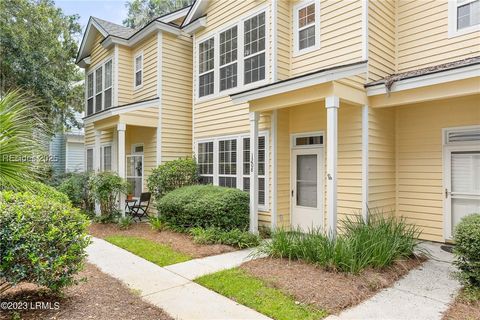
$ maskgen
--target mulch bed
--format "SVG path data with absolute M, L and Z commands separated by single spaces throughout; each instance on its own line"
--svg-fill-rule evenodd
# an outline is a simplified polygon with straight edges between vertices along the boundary
M 388 287 L 411 270 L 421 265 L 426 259 L 412 259 L 397 262 L 392 266 L 381 271 L 369 269 L 358 275 L 354 275 L 337 272 L 330 272 L 311 264 L 300 261 L 291 261 L 284 259 L 263 258 L 245 263 L 240 267 L 255 277 L 261 278 L 269 284 L 285 293 L 292 295 L 299 302 L 313 305 L 332 314 L 336 314 L 346 308 L 356 305 L 372 296 L 383 288 Z
M 114 278 L 102 272 L 92 264 L 87 264 L 85 269 L 78 276 L 87 280 L 66 289 L 62 297 L 55 297 L 34 285 L 24 284 L 18 286 L 7 291 L 0 297 L 0 301 L 23 302 L 49 302 L 53 309 L 58 302 L 58 310 L 31 310 L 19 312 L 20 318 L 12 312 L 0 311 L 0 319 L 27 319 L 38 320 L 42 319 L 69 320 L 84 320 L 88 319 L 103 320 L 119 319 L 126 320 L 146 320 L 150 319 L 161 320 L 174 320 L 162 310 L 144 301 L 133 291 Z
M 160 232 L 152 229 L 147 223 L 134 223 L 131 228 L 127 230 L 120 230 L 115 224 L 92 224 L 89 228 L 89 233 L 93 236 L 100 238 L 104 238 L 108 236 L 115 235 L 133 236 L 153 241 L 162 244 L 166 244 L 176 251 L 189 255 L 194 258 L 199 258 L 239 250 L 233 247 L 225 245 L 202 245 L 194 243 L 192 237 L 187 234 L 165 230 Z
M 461 294 L 460 292 L 455 300 L 450 306 L 448 310 L 444 314 L 442 320 L 475 320 L 480 319 L 480 300 L 472 302 L 468 302 L 461 298 Z

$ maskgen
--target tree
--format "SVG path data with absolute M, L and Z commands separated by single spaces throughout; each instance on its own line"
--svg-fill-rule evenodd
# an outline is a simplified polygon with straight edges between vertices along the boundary
M 65 15 L 61 9 L 57 8 L 52 0 L 1 0 L 0 5 L 0 38 L 1 94 L 20 88 L 37 99 L 42 107 L 37 109 L 41 117 L 47 120 L 50 127 L 73 116 L 72 108 L 78 111 L 83 110 L 83 90 L 72 90 L 72 85 L 83 78 L 81 71 L 75 64 L 75 59 L 78 47 L 76 39 L 80 36 L 81 28 L 78 22 L 79 15 Z
M 180 9 L 189 5 L 194 1 L 192 0 L 133 0 L 125 4 L 128 9 L 128 17 L 122 22 L 125 26 L 133 28 L 137 28 L 142 27 L 152 20 L 164 14 Z

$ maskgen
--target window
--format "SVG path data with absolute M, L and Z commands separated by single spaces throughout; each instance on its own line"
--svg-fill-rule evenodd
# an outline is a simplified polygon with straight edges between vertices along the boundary
M 87 76 L 87 110 L 86 114 L 88 115 L 93 114 L 94 110 L 94 79 L 94 75 L 95 74 L 91 73 Z
M 200 179 L 200 183 L 205 184 L 213 184 L 213 173 L 214 157 L 213 142 L 204 142 L 198 144 L 198 155 L 197 153 L 198 161 L 198 170 Z
M 101 162 L 101 166 L 103 171 L 111 171 L 112 169 L 112 147 L 110 146 L 104 146 L 102 149 L 102 151 L 101 156 L 102 154 Z
M 258 139 L 258 184 L 259 188 L 258 193 L 258 205 L 265 205 L 265 192 L 266 188 L 265 184 L 266 180 L 265 178 L 266 170 L 266 147 L 265 136 L 260 136 Z M 248 192 L 250 189 L 250 138 L 243 138 L 243 190 Z
M 105 62 L 104 71 L 105 77 L 104 82 L 104 86 L 105 90 L 104 95 L 104 109 L 110 108 L 112 105 L 112 87 L 113 79 L 112 64 L 112 60 L 111 60 L 106 63 Z
M 93 171 L 94 170 L 93 165 L 93 148 L 88 148 L 86 151 L 86 166 L 87 172 Z
M 236 138 L 231 140 L 219 140 L 219 184 L 220 186 L 236 188 L 236 184 L 237 176 L 236 178 L 237 168 L 237 142 Z
M 208 95 L 213 94 L 214 90 L 214 38 L 211 38 L 199 44 L 199 97 L 207 96 Z
M 294 7 L 293 13 L 294 29 L 295 29 L 294 36 L 294 50 L 297 54 L 310 51 L 319 47 L 319 1 L 310 1 L 306 2 L 303 2 Z
M 445 139 L 445 144 L 458 144 L 462 143 L 467 144 L 476 143 L 480 143 L 480 129 L 479 125 L 474 127 L 468 128 L 450 129 L 446 130 Z
M 321 135 L 317 135 L 313 136 L 296 136 L 295 138 L 294 145 L 298 147 L 299 146 L 305 146 L 318 145 L 322 145 L 323 143 L 323 136 Z
M 102 88 L 103 90 L 102 83 L 102 75 L 103 69 L 104 68 L 100 67 L 95 71 L 95 90 L 96 94 L 95 99 L 95 112 L 98 112 L 102 110 L 102 93 L 103 95 Z
M 265 13 L 262 13 L 249 19 L 244 22 L 244 58 L 245 56 L 244 65 L 244 84 L 248 84 L 257 81 L 265 79 Z
M 135 89 L 136 89 L 142 86 L 143 80 L 143 53 L 141 53 L 136 55 L 134 60 L 135 66 Z
M 450 0 L 449 3 L 449 37 L 451 37 L 463 34 L 480 30 L 480 0 Z
M 237 26 L 220 33 L 220 91 L 236 87 L 237 85 Z

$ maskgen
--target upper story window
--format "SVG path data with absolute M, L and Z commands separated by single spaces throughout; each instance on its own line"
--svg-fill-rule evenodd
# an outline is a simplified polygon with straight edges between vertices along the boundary
M 142 86 L 143 82 L 143 53 L 140 53 L 136 55 L 134 60 L 135 72 L 135 80 L 134 78 L 135 84 L 135 89 L 136 89 Z
M 214 35 L 209 35 L 207 39 L 203 39 L 198 42 L 197 47 L 198 62 L 197 69 L 198 74 L 197 83 L 198 81 L 197 90 L 199 98 L 211 96 L 254 83 L 257 83 L 266 79 L 266 45 L 267 39 L 266 30 L 266 13 L 263 11 L 240 21 L 236 24 L 220 31 Z
M 453 0 L 449 2 L 449 36 L 451 37 L 463 34 L 480 30 L 480 0 Z
M 294 53 L 297 54 L 305 53 L 319 48 L 320 37 L 319 18 L 320 20 L 319 9 L 320 4 L 318 0 L 313 1 L 304 1 L 296 5 L 293 10 L 294 32 Z
M 95 112 L 99 112 L 105 109 L 112 107 L 113 95 L 113 63 L 111 58 L 89 73 L 87 75 L 86 82 L 86 112 L 87 116 L 92 114 Z

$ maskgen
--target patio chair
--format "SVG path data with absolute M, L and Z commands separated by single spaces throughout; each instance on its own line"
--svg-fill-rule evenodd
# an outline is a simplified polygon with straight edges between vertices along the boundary
M 134 205 L 129 206 L 129 212 L 131 216 L 135 219 L 137 217 L 140 222 L 143 217 L 147 217 L 148 219 L 148 213 L 147 213 L 149 206 L 149 204 L 151 199 L 151 195 L 150 191 L 145 193 L 141 193 L 139 201 L 137 203 L 136 201 Z

